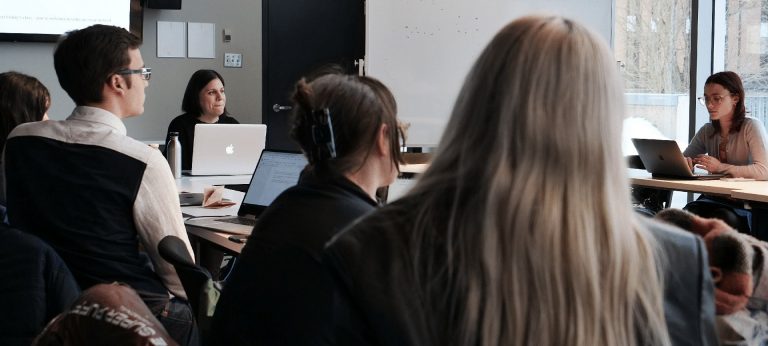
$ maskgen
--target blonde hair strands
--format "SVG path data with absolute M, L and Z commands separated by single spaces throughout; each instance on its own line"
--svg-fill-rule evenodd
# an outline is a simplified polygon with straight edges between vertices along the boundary
M 412 193 L 422 197 L 413 233 L 416 271 L 427 310 L 449 314 L 441 324 L 449 330 L 446 343 L 493 345 L 602 345 L 669 344 L 662 306 L 662 289 L 650 234 L 639 225 L 630 206 L 625 164 L 619 146 L 623 108 L 623 91 L 610 52 L 597 36 L 578 24 L 559 17 L 525 17 L 504 27 L 486 48 L 473 67 L 458 98 L 434 161 Z M 436 243 L 448 261 L 428 254 Z M 444 277 L 452 285 L 449 289 L 430 286 Z

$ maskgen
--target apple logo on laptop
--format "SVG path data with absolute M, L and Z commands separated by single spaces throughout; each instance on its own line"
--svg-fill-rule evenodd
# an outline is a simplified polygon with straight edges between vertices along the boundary
M 234 146 L 233 144 L 229 144 L 225 149 L 226 154 L 230 155 L 234 154 Z

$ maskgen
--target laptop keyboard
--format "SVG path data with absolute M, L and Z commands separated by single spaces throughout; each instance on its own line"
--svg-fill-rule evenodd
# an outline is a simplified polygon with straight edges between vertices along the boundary
M 227 222 L 227 223 L 238 224 L 242 225 L 255 226 L 256 225 L 256 221 L 255 219 L 245 218 L 225 218 L 221 219 L 217 219 L 216 221 Z

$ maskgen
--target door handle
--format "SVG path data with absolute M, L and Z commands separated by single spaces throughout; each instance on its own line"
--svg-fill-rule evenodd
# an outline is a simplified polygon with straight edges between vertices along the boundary
M 358 69 L 358 75 L 363 76 L 367 75 L 366 74 L 366 68 L 367 68 L 365 59 L 363 58 L 359 59 L 355 59 L 354 62 L 354 67 L 355 65 Z
M 293 108 L 290 106 L 283 106 L 279 104 L 274 104 L 272 108 L 273 111 L 277 113 L 284 110 L 290 110 Z

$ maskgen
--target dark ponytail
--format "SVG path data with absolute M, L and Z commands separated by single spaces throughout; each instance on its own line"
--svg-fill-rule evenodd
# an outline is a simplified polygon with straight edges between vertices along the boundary
M 294 103 L 291 136 L 301 147 L 308 159 L 310 170 L 320 166 L 342 173 L 361 168 L 376 144 L 377 134 L 382 125 L 386 124 L 389 130 L 393 163 L 396 167 L 402 161 L 399 148 L 402 136 L 396 118 L 396 105 L 393 96 L 384 85 L 372 78 L 353 75 L 328 74 L 316 78 L 310 82 L 303 78 L 297 83 L 293 96 Z
M 313 97 L 313 92 L 311 87 L 303 78 L 297 83 L 293 98 L 295 106 L 293 125 L 291 135 L 299 144 L 306 154 L 310 166 L 316 166 L 321 162 L 335 156 L 335 148 L 334 148 L 333 156 L 321 140 L 333 141 L 329 131 L 322 131 L 320 125 L 322 124 L 321 115 L 322 110 L 316 110 L 314 106 Z

